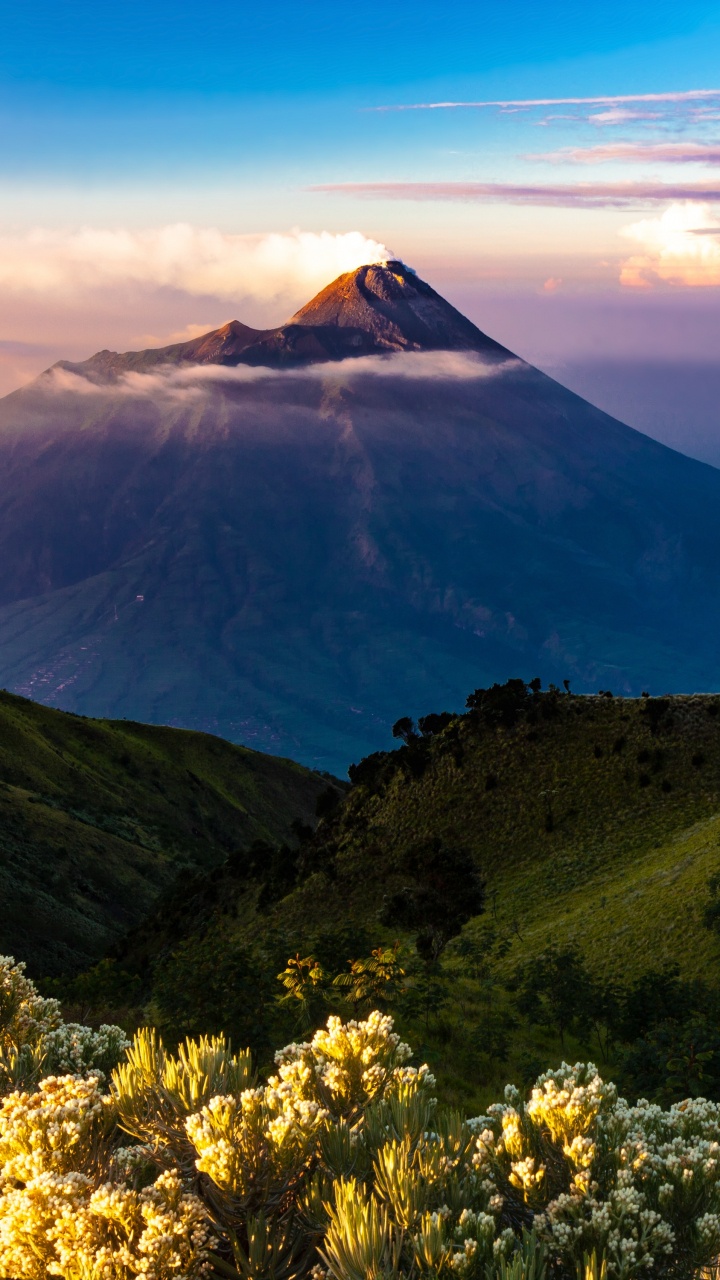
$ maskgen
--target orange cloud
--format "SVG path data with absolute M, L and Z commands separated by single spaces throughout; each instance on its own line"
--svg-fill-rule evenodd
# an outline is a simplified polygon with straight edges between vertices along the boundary
M 622 229 L 621 234 L 639 245 L 642 252 L 629 258 L 622 266 L 620 281 L 624 286 L 634 288 L 648 288 L 659 282 L 692 287 L 710 287 L 720 285 L 720 219 L 709 205 L 686 202 L 672 205 L 659 217 L 644 219 Z

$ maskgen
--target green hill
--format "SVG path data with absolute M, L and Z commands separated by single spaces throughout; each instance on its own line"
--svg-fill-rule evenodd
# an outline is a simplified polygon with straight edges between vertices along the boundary
M 304 920 L 320 896 L 324 913 L 373 915 L 388 883 L 418 842 L 430 837 L 469 849 L 486 876 L 493 919 L 514 934 L 513 960 L 542 948 L 550 938 L 579 945 L 593 968 L 607 974 L 635 975 L 653 964 L 677 961 L 686 975 L 704 975 L 719 955 L 713 937 L 699 927 L 709 876 L 720 870 L 720 695 L 628 699 L 540 694 L 519 710 L 512 726 L 495 721 L 492 708 L 451 720 L 439 734 L 421 737 L 393 754 L 376 756 L 354 771 L 358 783 L 334 818 L 321 824 L 315 842 L 319 854 L 332 860 L 332 885 L 321 871 L 312 876 L 281 907 L 287 919 Z
M 239 747 L 207 734 L 121 721 L 91 720 L 47 708 L 0 691 L 0 950 L 25 960 L 34 976 L 66 974 L 88 967 L 149 913 L 160 894 L 192 873 L 215 867 L 260 839 L 275 845 L 293 838 L 292 823 L 312 820 L 318 795 L 328 789 L 328 780 L 292 762 Z
M 280 925 L 300 942 L 314 929 L 364 923 L 376 927 L 382 898 L 403 882 L 414 848 L 428 839 L 469 850 L 487 880 L 489 916 L 513 936 L 513 961 L 544 947 L 548 939 L 576 942 L 598 972 L 635 975 L 654 962 L 678 961 L 686 975 L 704 975 L 719 953 L 711 935 L 699 928 L 709 877 L 720 869 L 720 695 L 632 699 L 544 694 L 529 698 L 512 725 L 489 722 L 476 712 L 453 718 L 439 733 L 421 735 L 396 751 L 376 754 L 349 771 L 356 783 L 341 806 L 323 818 L 301 852 L 295 888 L 261 912 L 265 928 Z M 182 920 L 174 917 L 173 933 L 182 932 Z M 240 879 L 236 892 L 246 893 L 246 881 Z
M 478 1106 L 505 1078 L 528 1079 L 550 1060 L 608 1053 L 613 1071 L 619 1063 L 617 1044 L 631 1045 L 647 1028 L 641 1008 L 664 993 L 647 1026 L 666 1021 L 669 1005 L 685 1003 L 688 1016 L 705 1007 L 705 988 L 720 991 L 720 944 L 704 922 L 711 877 L 720 871 L 720 695 L 625 699 L 528 691 L 519 681 L 478 695 L 468 714 L 425 717 L 421 731 L 405 725 L 406 745 L 368 758 L 349 770 L 354 784 L 347 797 L 306 835 L 297 858 L 259 865 L 229 860 L 219 872 L 195 879 L 190 892 L 166 897 L 157 913 L 127 942 L 122 962 L 135 972 L 152 971 L 151 1010 L 170 1032 L 228 1027 L 244 1042 L 270 1043 L 278 1016 L 276 974 L 290 955 L 312 953 L 335 972 L 379 945 L 401 940 L 410 987 L 394 1009 L 403 1030 L 439 1070 L 445 1094 Z M 531 972 L 548 949 L 574 954 L 600 992 L 601 1014 L 570 1019 L 568 1036 L 530 1004 L 517 1004 L 518 974 Z M 426 965 L 414 952 L 415 927 L 388 907 L 419 890 L 429 913 L 450 891 L 458 908 L 446 931 L 452 938 L 437 961 Z M 463 860 L 469 857 L 486 882 L 485 911 L 468 920 L 470 885 L 463 882 Z M 664 1064 L 676 1050 L 650 1047 L 656 1057 L 649 1079 L 662 1083 Z M 711 1047 L 720 1082 L 720 1040 Z M 649 1087 L 637 1071 L 627 1089 Z M 321 1019 L 324 1008 L 317 1002 L 311 1017 Z

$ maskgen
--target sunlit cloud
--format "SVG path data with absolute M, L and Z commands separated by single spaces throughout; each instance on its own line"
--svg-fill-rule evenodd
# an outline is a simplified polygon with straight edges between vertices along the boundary
M 587 147 L 564 147 L 548 153 L 529 154 L 526 159 L 561 163 L 565 162 L 587 164 L 615 161 L 626 162 L 700 163 L 720 164 L 720 146 L 693 142 L 664 142 L 660 143 L 612 143 Z
M 470 182 L 364 182 L 325 184 L 309 187 L 308 190 L 372 199 L 505 203 L 554 207 L 618 208 L 637 208 L 653 203 L 689 200 L 708 202 L 720 201 L 720 184 L 711 182 L 679 185 L 659 182 L 619 182 L 615 183 L 583 182 L 572 184 L 536 184 Z
M 690 287 L 720 286 L 720 243 L 715 237 L 720 236 L 720 219 L 716 211 L 708 205 L 688 203 L 672 204 L 660 217 L 644 219 L 622 229 L 621 234 L 638 245 L 641 250 L 623 264 L 620 280 L 625 287 L 649 289 L 659 282 Z
M 24 234 L 0 234 L 0 289 L 13 294 L 66 294 L 118 285 L 137 284 L 158 288 L 173 288 L 189 294 L 222 298 L 253 297 L 264 301 L 301 291 L 314 292 L 342 273 L 367 263 L 386 260 L 394 256 L 387 247 L 355 231 L 339 234 L 293 231 L 289 233 L 258 236 L 226 234 L 215 228 L 202 228 L 183 223 L 144 230 L 82 228 L 74 230 L 33 229 Z
M 464 101 L 447 101 L 386 105 L 368 108 L 375 111 L 441 110 L 494 108 L 508 110 L 518 110 L 556 106 L 586 106 L 600 105 L 615 106 L 628 103 L 690 103 L 702 100 L 720 100 L 720 88 L 704 88 L 694 90 L 627 95 L 609 95 L 523 99 Z

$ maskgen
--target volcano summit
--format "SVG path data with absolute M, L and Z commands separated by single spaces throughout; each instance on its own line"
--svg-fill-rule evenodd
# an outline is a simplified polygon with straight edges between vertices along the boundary
M 344 274 L 277 330 L 254 330 L 236 321 L 190 342 L 140 353 L 101 352 L 80 364 L 61 363 L 0 403 L 0 684 L 45 702 L 79 712 L 199 727 L 341 772 L 351 760 L 388 742 L 388 726 L 401 715 L 436 706 L 459 707 L 472 687 L 516 674 L 571 681 L 578 691 L 656 692 L 717 688 L 720 587 L 720 471 L 675 453 L 603 414 L 490 339 L 399 262 L 389 262 Z

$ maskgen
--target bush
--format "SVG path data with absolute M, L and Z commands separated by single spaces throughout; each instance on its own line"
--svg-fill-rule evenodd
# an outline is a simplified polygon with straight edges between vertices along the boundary
M 198 1279 L 209 1274 L 252 1280 L 547 1280 L 631 1280 L 642 1275 L 688 1280 L 716 1261 L 720 1247 L 720 1106 L 698 1098 L 664 1109 L 643 1101 L 631 1108 L 589 1063 L 542 1075 L 525 1102 L 514 1087 L 485 1115 L 469 1120 L 438 1107 L 427 1067 L 415 1068 L 389 1017 L 375 1011 L 362 1021 L 332 1018 L 306 1042 L 289 1045 L 276 1055 L 276 1069 L 264 1086 L 254 1081 L 249 1054 L 233 1055 L 223 1037 L 185 1042 L 176 1055 L 168 1054 L 154 1030 L 140 1031 L 105 1093 L 94 1073 L 45 1078 L 36 1088 L 12 1091 L 0 1106 L 0 1276 L 8 1280 L 65 1280 Z

